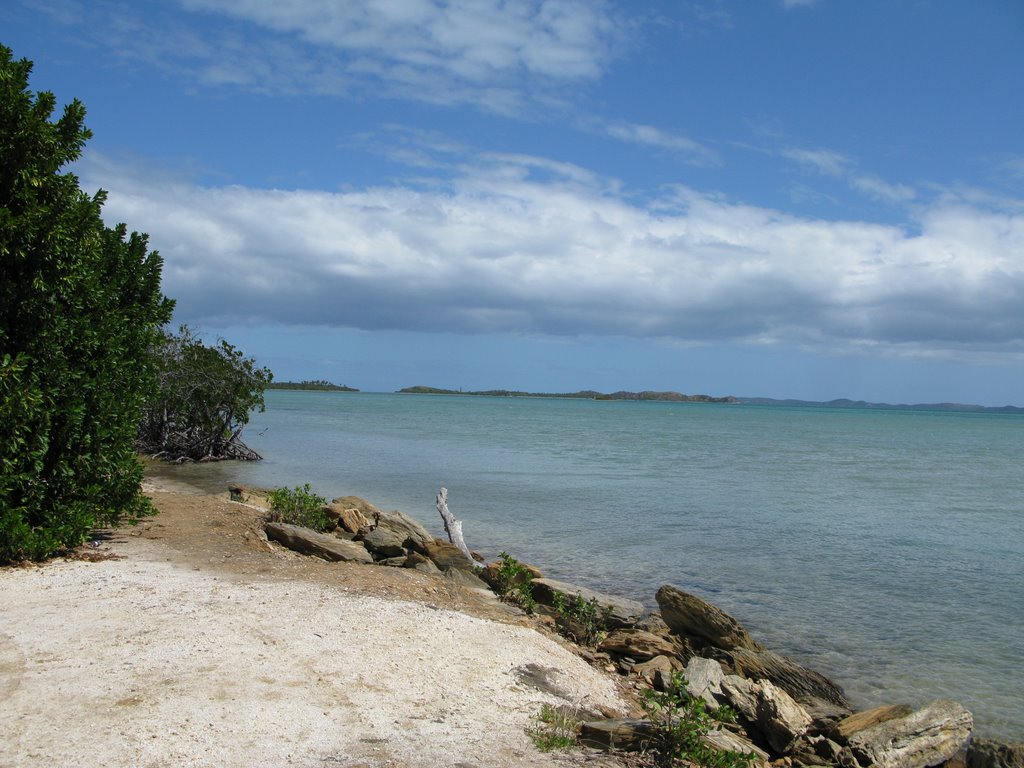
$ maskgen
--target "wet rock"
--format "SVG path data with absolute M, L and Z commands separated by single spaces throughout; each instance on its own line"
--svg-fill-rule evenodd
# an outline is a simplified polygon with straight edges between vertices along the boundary
M 683 591 L 671 585 L 664 585 L 658 590 L 656 597 L 663 619 L 674 632 L 680 635 L 699 638 L 717 648 L 728 650 L 739 649 L 758 650 L 762 648 L 736 620 L 715 606 L 694 595 Z
M 904 716 L 888 719 L 849 733 L 845 741 L 861 765 L 882 768 L 924 768 L 941 764 L 955 756 L 966 747 L 973 725 L 973 718 L 970 712 L 957 702 L 940 700 Z
M 599 649 L 606 652 L 629 657 L 638 660 L 647 660 L 656 656 L 669 655 L 675 652 L 675 645 L 668 639 L 643 630 L 631 629 L 617 629 L 610 632 L 606 638 L 598 645 Z
M 602 593 L 565 582 L 544 578 L 539 578 L 532 581 L 534 600 L 543 605 L 554 606 L 556 593 L 560 592 L 567 597 L 578 595 L 587 602 L 596 599 L 600 610 L 610 609 L 609 624 L 611 628 L 632 627 L 645 612 L 644 606 L 637 601 L 617 596 Z
M 264 527 L 268 537 L 295 551 L 315 556 L 331 561 L 347 561 L 372 563 L 373 559 L 369 552 L 360 544 L 349 542 L 331 535 L 315 532 L 310 529 L 285 523 L 275 523 L 267 522 Z

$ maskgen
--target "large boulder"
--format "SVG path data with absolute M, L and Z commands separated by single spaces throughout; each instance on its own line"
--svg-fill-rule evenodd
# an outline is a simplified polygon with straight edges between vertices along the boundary
M 340 527 L 351 534 L 358 534 L 365 528 L 371 527 L 369 521 L 360 509 L 356 507 L 347 507 L 333 501 L 326 509 L 326 513 L 331 519 L 335 520 Z
M 329 506 L 339 509 L 354 509 L 363 515 L 366 520 L 373 520 L 376 516 L 380 514 L 380 509 L 371 503 L 357 496 L 347 496 L 333 499 Z
M 403 546 L 406 540 L 401 534 L 387 527 L 379 526 L 361 536 L 363 544 L 377 559 L 402 557 L 407 554 L 407 549 Z
M 656 597 L 663 619 L 674 632 L 682 636 L 699 638 L 714 647 L 726 650 L 740 649 L 761 650 L 761 647 L 735 619 L 720 609 L 696 596 L 681 590 L 671 585 L 664 585 L 658 590 Z
M 755 694 L 757 698 L 756 725 L 768 743 L 777 753 L 785 755 L 791 752 L 799 739 L 807 733 L 812 724 L 812 718 L 796 701 L 783 690 L 767 681 L 754 683 Z
M 599 611 L 608 610 L 608 621 L 611 628 L 630 627 L 636 624 L 645 611 L 642 603 L 622 597 L 602 593 L 583 587 L 552 579 L 542 578 L 532 580 L 533 598 L 542 605 L 555 606 L 556 594 L 560 593 L 567 597 L 578 595 L 586 602 L 597 601 Z
M 310 529 L 285 523 L 267 522 L 264 527 L 269 539 L 276 541 L 293 550 L 331 561 L 346 561 L 372 563 L 373 558 L 363 545 L 343 540 L 331 535 L 316 532 Z
M 968 748 L 966 760 L 967 768 L 1024 768 L 1024 742 L 1005 743 L 983 738 L 974 738 Z
M 845 734 L 845 741 L 860 765 L 873 768 L 924 768 L 938 765 L 952 758 L 966 748 L 973 726 L 973 715 L 958 702 L 939 700 L 908 714 L 875 722 L 857 730 L 851 729 L 850 724 L 840 722 L 836 729 L 838 733 Z
M 420 551 L 428 542 L 432 542 L 434 538 L 421 524 L 409 516 L 397 510 L 386 512 L 378 511 L 376 515 L 370 519 L 370 524 L 378 531 L 386 531 L 392 534 L 405 547 Z
M 469 572 L 476 575 L 477 566 L 474 562 L 470 561 L 460 549 L 453 544 L 444 540 L 431 538 L 430 540 L 414 547 L 416 551 L 428 557 L 440 570 L 445 571 L 453 568 Z
M 821 674 L 773 652 L 764 650 L 755 651 L 741 648 L 730 651 L 729 656 L 737 673 L 752 680 L 768 680 L 783 689 L 799 702 L 816 717 L 834 717 L 849 714 L 849 703 L 842 688 Z

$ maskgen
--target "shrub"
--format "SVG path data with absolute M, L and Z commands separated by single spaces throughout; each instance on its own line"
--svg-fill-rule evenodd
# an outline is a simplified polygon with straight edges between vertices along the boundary
M 276 489 L 269 494 L 270 508 L 268 520 L 272 522 L 282 522 L 305 527 L 318 531 L 325 531 L 332 527 L 333 523 L 324 511 L 326 500 L 322 497 L 313 493 L 308 483 L 303 486 L 292 489 L 284 487 Z
M 497 593 L 508 601 L 520 606 L 526 613 L 531 615 L 536 611 L 537 603 L 533 596 L 532 587 L 533 574 L 518 561 L 503 550 L 499 555 L 501 563 L 498 569 L 496 581 L 494 586 Z
M 547 752 L 570 749 L 576 745 L 580 722 L 578 718 L 574 713 L 563 707 L 553 707 L 548 704 L 543 704 L 537 718 L 538 724 L 532 728 L 528 732 L 535 746 L 542 752 Z
M 557 627 L 562 634 L 577 643 L 590 646 L 597 645 L 607 633 L 612 609 L 608 605 L 602 609 L 595 597 L 588 601 L 579 594 L 567 597 L 563 592 L 556 592 L 554 602 Z
M 689 696 L 686 689 L 686 681 L 681 672 L 674 672 L 666 691 L 648 690 L 641 705 L 652 724 L 652 734 L 649 745 L 659 766 L 699 765 L 709 768 L 749 768 L 754 760 L 754 754 L 728 750 L 720 750 L 706 743 L 702 737 L 721 723 L 735 721 L 735 712 L 724 706 L 713 712 L 708 710 L 706 702 L 702 698 Z
M 91 133 L 84 127 L 85 108 L 76 99 L 64 108 L 62 117 L 51 123 L 55 102 L 53 93 L 29 91 L 30 61 L 13 61 L 11 49 L 0 46 L 0 239 L 0 561 L 43 558 L 60 549 L 80 544 L 94 526 L 134 520 L 155 510 L 141 493 L 142 469 L 132 449 L 141 406 L 155 379 L 149 351 L 174 306 L 160 291 L 162 262 L 157 252 L 149 252 L 146 235 L 128 232 L 126 225 L 106 227 L 100 214 L 106 193 L 85 194 L 73 174 L 59 171 L 78 158 Z

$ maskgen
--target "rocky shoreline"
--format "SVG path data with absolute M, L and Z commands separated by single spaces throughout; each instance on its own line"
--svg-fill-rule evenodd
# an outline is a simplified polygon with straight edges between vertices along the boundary
M 557 627 L 566 597 L 592 608 L 604 623 L 593 647 L 585 642 L 576 649 L 589 663 L 619 675 L 634 691 L 667 690 L 675 674 L 683 673 L 690 695 L 701 698 L 710 712 L 726 705 L 739 714 L 736 725 L 709 733 L 706 738 L 720 748 L 753 755 L 754 764 L 784 766 L 841 766 L 845 768 L 925 768 L 932 766 L 976 768 L 1024 768 L 1024 743 L 1009 744 L 973 737 L 973 715 L 955 701 L 937 700 L 917 709 L 902 705 L 884 705 L 855 713 L 841 688 L 821 674 L 761 646 L 738 621 L 711 604 L 670 584 L 657 590 L 658 612 L 648 613 L 640 602 L 545 578 L 538 568 L 510 559 L 483 565 L 478 554 L 471 560 L 452 542 L 435 538 L 420 523 L 398 511 L 384 512 L 361 498 L 349 496 L 334 499 L 324 510 L 336 527 L 327 534 L 283 523 L 265 523 L 267 539 L 299 552 L 325 559 L 415 569 L 471 589 L 503 592 L 510 586 L 502 581 L 502 565 L 516 563 L 518 603 L 527 600 L 541 623 Z M 639 718 L 586 721 L 581 728 L 582 744 L 616 751 L 644 748 L 651 724 Z M 231 499 L 258 506 L 267 504 L 264 492 L 234 486 Z

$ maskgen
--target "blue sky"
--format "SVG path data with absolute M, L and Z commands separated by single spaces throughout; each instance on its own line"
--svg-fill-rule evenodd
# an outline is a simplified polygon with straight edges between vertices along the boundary
M 418 384 L 467 389 L 510 388 L 538 391 L 665 389 L 721 395 L 1024 404 L 1024 5 L 1017 0 L 770 0 L 632 3 L 597 0 L 386 0 L 355 2 L 224 0 L 97 2 L 12 0 L 3 11 L 1 42 L 35 63 L 32 88 L 84 101 L 94 136 L 75 170 L 85 188 L 110 191 L 104 217 L 145 232 L 165 260 L 164 290 L 177 301 L 176 320 L 236 343 L 283 379 L 324 378 L 375 392 Z

